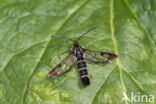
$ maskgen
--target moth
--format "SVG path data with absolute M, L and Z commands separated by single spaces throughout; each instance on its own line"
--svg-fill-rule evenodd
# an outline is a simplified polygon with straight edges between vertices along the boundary
M 68 40 L 72 41 L 73 43 L 73 49 L 72 47 L 71 51 L 67 57 L 56 66 L 52 69 L 48 75 L 48 77 L 54 77 L 52 76 L 59 77 L 67 73 L 68 73 L 76 64 L 79 71 L 80 78 L 82 82 L 83 85 L 86 86 L 90 85 L 89 75 L 88 73 L 86 61 L 91 62 L 89 63 L 100 64 L 106 64 L 110 62 L 112 60 L 116 59 L 118 56 L 115 54 L 108 52 L 102 52 L 86 49 L 81 47 L 78 42 L 81 38 L 82 37 L 88 33 L 89 32 L 96 28 L 97 27 L 94 27 L 92 28 L 88 31 L 81 35 L 75 40 L 73 40 L 69 38 L 60 36 L 53 35 L 52 37 L 62 38 Z

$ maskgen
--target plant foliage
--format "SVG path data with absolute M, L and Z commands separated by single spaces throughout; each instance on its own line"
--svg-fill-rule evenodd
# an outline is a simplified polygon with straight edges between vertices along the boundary
M 152 95 L 156 97 L 156 28 L 156 0 L 36 0 L 1 0 L 0 3 L 0 104 L 65 104 L 63 103 L 72 104 L 131 104 L 130 98 L 132 91 L 134 94 L 147 95 Z M 80 82 L 77 67 L 73 68 L 71 72 L 59 78 L 47 78 L 49 71 L 69 54 L 68 49 L 73 46 L 70 41 L 63 39 L 51 38 L 51 35 L 58 35 L 75 39 L 82 34 L 96 25 L 97 28 L 83 37 L 79 42 L 83 46 L 89 49 L 101 51 L 108 51 L 117 54 L 119 57 L 111 63 L 104 65 L 95 65 L 87 63 L 88 70 L 91 76 L 91 86 L 84 88 Z

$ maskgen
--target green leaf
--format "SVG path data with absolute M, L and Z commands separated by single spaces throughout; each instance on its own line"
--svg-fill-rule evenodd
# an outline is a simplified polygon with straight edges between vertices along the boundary
M 156 34 L 156 4 L 155 0 L 80 0 L 66 0 L 62 1 L 58 0 L 0 0 L 0 104 L 65 104 L 63 103 L 72 104 L 132 104 L 138 104 L 140 99 L 140 104 L 148 103 L 149 104 L 155 104 L 151 96 L 156 97 Z M 63 39 L 55 38 L 51 38 L 51 35 L 58 35 L 75 39 L 82 34 L 96 25 L 97 28 L 83 37 L 79 42 L 81 46 L 84 46 L 88 49 L 115 53 L 119 56 L 117 59 L 106 65 L 96 65 L 87 63 L 87 67 L 90 74 L 92 76 L 91 81 L 91 85 L 85 88 L 81 85 L 78 70 L 75 66 L 68 74 L 58 78 L 47 78 L 48 72 L 69 54 L 68 49 L 73 46 L 70 41 Z M 132 93 L 137 96 L 136 101 L 131 101 Z M 141 96 L 143 95 L 147 96 L 147 102 L 145 97 L 142 102 Z

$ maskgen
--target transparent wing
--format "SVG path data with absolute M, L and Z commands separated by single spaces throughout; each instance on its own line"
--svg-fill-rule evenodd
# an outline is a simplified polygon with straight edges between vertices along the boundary
M 105 64 L 112 60 L 116 59 L 118 56 L 115 54 L 108 52 L 101 52 L 92 50 L 84 49 L 83 50 L 85 54 L 85 59 L 93 63 L 98 63 Z
M 57 77 L 63 75 L 68 72 L 74 67 L 75 63 L 74 59 L 75 55 L 74 57 L 73 53 L 72 53 L 68 55 L 65 59 L 52 69 L 48 75 L 48 77 L 56 76 Z

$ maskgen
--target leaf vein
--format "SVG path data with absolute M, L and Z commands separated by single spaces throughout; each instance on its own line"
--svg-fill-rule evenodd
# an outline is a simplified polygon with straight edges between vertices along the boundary
M 112 70 L 103 82 L 97 89 L 95 93 L 93 98 L 89 104 L 92 104 L 97 94 L 101 88 L 107 80 L 108 78 L 115 69 L 116 68 L 112 69 Z
M 115 32 L 114 27 L 114 22 L 113 24 L 114 16 L 114 0 L 111 0 L 110 3 L 110 22 L 111 36 L 114 46 L 115 52 L 118 56 L 119 54 L 118 49 L 117 42 L 115 38 L 115 35 L 114 30 Z M 121 85 L 123 92 L 124 93 L 127 95 L 126 92 L 127 92 L 123 81 L 122 74 L 122 69 L 120 64 L 119 57 L 116 59 L 116 65 L 117 63 L 118 67 L 120 74 L 119 72 Z M 127 100 L 125 100 L 125 103 L 128 104 Z
M 123 0 L 126 5 L 134 16 L 138 22 L 140 26 L 148 35 L 147 36 L 151 41 L 154 47 L 154 51 L 156 49 L 155 42 L 156 41 L 152 38 L 152 34 L 150 34 L 148 30 L 144 25 L 140 19 L 137 15 L 136 13 L 131 7 L 128 2 L 129 1 Z
M 41 55 L 41 57 L 38 63 L 35 67 L 32 73 L 32 74 L 27 82 L 23 97 L 23 104 L 25 103 L 25 101 L 27 94 L 30 83 L 30 79 L 31 80 L 33 76 L 36 71 L 37 68 L 40 63 L 40 62 L 43 57 L 45 52 L 46 52 L 47 48 L 50 43 L 52 39 L 53 38 L 49 39 L 48 43 L 47 44 L 45 49 Z M 72 16 L 73 15 L 84 5 L 86 4 L 88 0 L 85 1 L 83 1 L 80 5 L 79 4 L 77 8 L 74 8 L 74 10 L 66 16 L 64 20 L 57 30 L 56 33 L 60 30 L 61 30 L 61 29 L 64 25 Z

